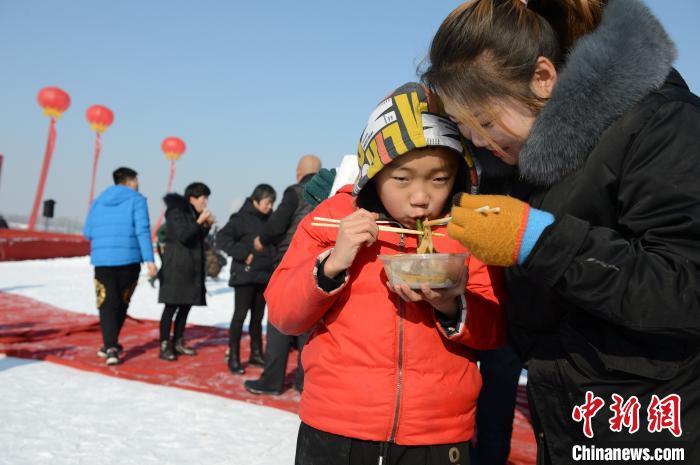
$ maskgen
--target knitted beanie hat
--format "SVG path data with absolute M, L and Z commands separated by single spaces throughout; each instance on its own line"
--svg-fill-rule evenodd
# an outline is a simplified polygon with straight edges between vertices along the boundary
M 371 115 L 361 137 L 358 148 L 358 162 L 360 174 L 353 188 L 353 195 L 357 195 L 362 189 L 381 169 L 395 158 L 416 149 L 433 146 L 450 148 L 460 154 L 466 154 L 457 125 L 440 114 L 441 106 L 438 98 L 419 83 L 410 82 L 401 86 L 378 105 Z

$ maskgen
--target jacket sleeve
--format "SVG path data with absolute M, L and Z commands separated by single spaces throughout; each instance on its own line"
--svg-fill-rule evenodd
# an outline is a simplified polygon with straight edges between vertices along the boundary
M 234 213 L 225 226 L 217 232 L 216 240 L 217 246 L 234 260 L 241 262 L 245 261 L 248 256 L 254 251 L 252 242 L 250 243 L 245 243 L 241 241 L 241 235 L 238 231 L 237 224 L 237 217 Z
M 175 240 L 185 245 L 189 245 L 193 242 L 206 236 L 207 232 L 205 228 L 194 221 L 192 221 L 187 217 L 188 213 L 176 208 L 170 208 L 166 213 L 166 224 L 169 224 L 166 235 L 167 240 Z M 171 232 L 173 237 L 170 238 Z
M 563 216 L 545 230 L 523 267 L 532 280 L 550 286 L 558 296 L 597 317 L 629 329 L 649 334 L 672 335 L 697 339 L 700 334 L 700 197 L 700 161 L 697 136 L 700 132 L 700 110 L 688 104 L 674 102 L 664 104 L 650 118 L 636 139 L 632 141 L 621 171 L 616 202 L 618 210 L 617 228 L 596 227 L 583 220 L 570 215 Z
M 92 218 L 96 203 L 94 201 L 86 218 L 83 230 L 83 235 L 86 239 L 91 240 L 92 238 Z
M 141 253 L 142 260 L 145 262 L 154 262 L 153 248 L 151 241 L 151 234 L 148 214 L 148 210 L 146 198 L 140 195 L 135 200 L 133 212 L 134 218 L 133 217 L 135 232 Z
M 268 307 L 268 320 L 284 334 L 297 335 L 304 333 L 316 324 L 331 307 L 347 285 L 350 272 L 346 272 L 343 284 L 330 292 L 326 292 L 317 283 L 317 264 L 331 252 L 334 243 L 323 229 L 310 227 L 314 215 L 330 216 L 324 203 L 320 204 L 314 212 L 302 220 L 282 261 L 273 274 L 265 292 L 265 297 Z
M 260 240 L 263 245 L 277 244 L 284 236 L 289 228 L 295 212 L 298 206 L 298 198 L 293 188 L 286 188 L 279 206 L 271 215 L 266 223 L 260 236 Z
M 488 267 L 472 257 L 469 264 L 469 276 L 466 291 L 460 303 L 461 311 L 453 325 L 447 326 L 436 310 L 433 314 L 436 326 L 443 336 L 450 340 L 478 350 L 489 350 L 501 347 L 505 342 L 504 290 L 503 286 L 502 269 L 495 267 Z

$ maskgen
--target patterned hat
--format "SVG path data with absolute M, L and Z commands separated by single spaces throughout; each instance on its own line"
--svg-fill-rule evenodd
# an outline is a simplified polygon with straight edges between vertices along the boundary
M 378 105 L 371 115 L 361 137 L 358 148 L 358 162 L 360 174 L 353 188 L 353 195 L 357 195 L 362 189 L 381 169 L 395 158 L 416 149 L 432 146 L 437 146 L 449 148 L 461 154 L 465 153 L 460 133 L 456 125 L 450 120 L 439 114 L 441 109 L 439 99 L 420 84 L 411 82 L 401 86 Z

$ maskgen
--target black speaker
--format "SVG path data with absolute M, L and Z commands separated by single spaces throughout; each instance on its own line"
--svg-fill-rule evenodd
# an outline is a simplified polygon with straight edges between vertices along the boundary
M 43 217 L 48 218 L 53 218 L 54 216 L 54 209 L 56 202 L 52 199 L 48 199 L 43 202 Z

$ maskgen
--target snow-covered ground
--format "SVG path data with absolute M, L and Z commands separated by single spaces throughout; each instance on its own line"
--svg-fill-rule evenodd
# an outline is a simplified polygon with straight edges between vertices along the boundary
M 89 262 L 89 257 L 78 257 L 47 260 L 33 260 L 13 262 L 0 262 L 0 291 L 15 293 L 50 304 L 65 310 L 97 315 L 93 277 L 93 269 Z M 228 286 L 229 266 L 221 270 L 218 280 L 206 279 L 207 294 L 207 307 L 194 307 L 187 318 L 189 323 L 228 328 L 233 311 L 233 289 Z M 158 303 L 158 289 L 150 286 L 144 267 L 129 309 L 129 314 L 135 318 L 159 320 L 164 306 Z
M 161 464 L 186 465 L 197 464 L 260 465 L 293 463 L 296 435 L 299 421 L 296 415 L 280 410 L 194 392 L 125 380 L 77 370 L 47 362 L 28 361 L 12 358 L 0 358 L 0 465 L 93 465 Z M 93 282 L 93 270 L 87 257 L 78 258 L 11 262 L 0 262 L 0 291 L 15 293 L 50 304 L 65 310 L 97 315 Z M 219 281 L 207 279 L 208 307 L 194 307 L 188 322 L 209 326 L 228 327 L 233 310 L 233 290 L 227 286 L 228 272 L 227 268 L 222 271 Z M 128 312 L 135 318 L 159 320 L 163 306 L 157 303 L 158 291 L 150 286 L 144 270 Z
M 0 465 L 159 465 L 163 464 L 256 465 L 293 464 L 296 437 L 299 421 L 296 415 L 279 410 L 194 392 L 114 378 L 49 363 L 24 360 L 0 356 Z

